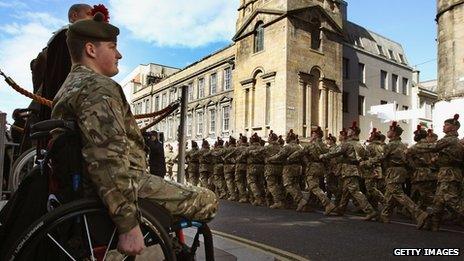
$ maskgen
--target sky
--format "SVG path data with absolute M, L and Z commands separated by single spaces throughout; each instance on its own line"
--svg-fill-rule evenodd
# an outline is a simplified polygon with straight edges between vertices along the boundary
M 118 41 L 118 47 L 124 57 L 119 63 L 120 72 L 114 79 L 121 82 L 138 64 L 155 63 L 182 68 L 221 48 L 230 44 L 235 31 L 235 24 L 239 0 L 105 0 L 93 1 L 85 2 L 91 5 L 104 4 L 109 10 L 111 23 L 119 27 L 121 31 Z M 400 43 L 405 50 L 410 65 L 421 71 L 421 81 L 436 79 L 436 24 L 434 20 L 436 12 L 436 0 L 348 0 L 348 19 L 368 29 Z M 67 11 L 72 4 L 80 2 L 64 0 L 0 0 L 0 69 L 13 78 L 19 85 L 31 91 L 32 87 L 29 64 L 45 46 L 52 33 L 67 23 Z M 30 101 L 13 90 L 0 78 L 0 111 L 8 113 L 8 122 L 13 109 L 27 107 Z

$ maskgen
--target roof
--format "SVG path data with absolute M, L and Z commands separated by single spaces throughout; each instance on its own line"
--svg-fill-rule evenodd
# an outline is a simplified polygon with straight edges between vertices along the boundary
M 427 90 L 433 92 L 437 92 L 438 84 L 437 80 L 435 79 L 436 80 L 432 80 L 421 82 L 419 83 L 419 87 Z

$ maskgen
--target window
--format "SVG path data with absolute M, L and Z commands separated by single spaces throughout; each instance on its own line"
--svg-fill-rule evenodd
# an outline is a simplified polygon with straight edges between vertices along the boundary
M 189 136 L 189 138 L 192 134 L 192 114 L 188 114 L 187 117 L 187 136 Z
M 342 100 L 343 112 L 348 113 L 349 111 L 349 93 L 347 92 L 343 92 Z
M 168 136 L 169 139 L 172 139 L 172 126 L 173 124 L 172 119 L 168 119 L 167 123 L 168 122 L 167 130 Z
M 265 115 L 265 122 L 266 126 L 269 126 L 270 122 L 271 106 L 271 92 L 270 87 L 271 89 L 271 83 L 266 83 L 266 98 L 265 110 L 266 108 Z
M 175 99 L 175 92 L 174 90 L 170 90 L 169 93 L 169 103 L 172 103 Z
M 359 74 L 359 82 L 363 84 L 365 84 L 365 65 L 363 63 L 359 63 L 358 65 L 359 71 L 358 70 Z
M 406 64 L 406 62 L 404 56 L 404 55 L 399 53 L 398 55 L 401 63 Z
M 160 109 L 160 97 L 158 96 L 155 97 L 155 102 L 154 106 L 155 106 L 154 110 L 157 111 L 161 110 Z
M 377 47 L 379 55 L 385 56 L 383 49 L 384 48 L 380 45 L 377 45 Z
M 312 31 L 311 32 L 311 49 L 320 51 L 321 49 L 321 33 L 320 24 L 317 28 Z
M 193 90 L 193 83 L 189 83 L 188 86 L 188 101 L 192 101 L 194 99 Z
M 392 91 L 394 92 L 398 92 L 398 75 L 392 74 L 392 79 L 391 77 L 392 83 Z
M 225 132 L 229 131 L 229 124 L 230 106 L 224 106 L 223 109 L 223 131 Z
M 380 103 L 382 105 L 384 105 L 388 103 L 387 101 L 383 100 L 381 100 Z
M 360 95 L 358 97 L 358 114 L 361 115 L 365 115 L 365 97 Z
M 387 83 L 387 75 L 388 75 L 386 71 L 381 70 L 380 81 L 380 87 L 381 89 L 385 89 L 386 91 L 387 87 L 386 85 Z
M 402 94 L 407 95 L 408 95 L 408 90 L 409 80 L 406 78 L 402 78 Z
M 407 106 L 402 106 L 402 108 L 405 112 L 406 111 L 410 108 Z
M 390 49 L 388 50 L 389 56 L 389 57 L 391 60 L 395 60 L 396 61 L 395 57 L 394 56 L 394 52 Z
M 203 131 L 203 113 L 204 112 L 200 111 L 198 112 L 197 113 L 197 135 L 202 135 Z
M 349 79 L 349 59 L 345 58 L 343 58 L 343 78 L 345 79 Z
M 257 25 L 255 30 L 254 43 L 254 53 L 262 51 L 264 48 L 264 26 L 263 22 L 259 21 Z
M 359 47 L 364 48 L 362 40 L 362 38 L 355 36 L 354 35 L 355 41 L 355 45 Z
M 198 98 L 203 98 L 204 96 L 204 78 L 200 78 L 198 81 Z
M 231 68 L 229 67 L 224 70 L 224 90 L 230 90 L 231 88 L 231 83 L 232 85 L 231 79 L 232 75 L 231 74 Z
M 210 79 L 210 95 L 215 94 L 217 90 L 217 75 L 218 74 L 215 73 L 211 74 Z
M 145 104 L 145 113 L 149 113 L 151 110 L 151 101 L 150 99 L 146 99 Z
M 209 110 L 210 114 L 210 127 L 209 125 L 210 129 L 209 132 L 211 133 L 215 133 L 216 129 L 215 126 L 216 128 L 216 111 L 215 109 L 211 109 Z
M 162 109 L 166 107 L 167 105 L 167 94 L 165 93 L 162 94 L 162 98 L 161 105 Z

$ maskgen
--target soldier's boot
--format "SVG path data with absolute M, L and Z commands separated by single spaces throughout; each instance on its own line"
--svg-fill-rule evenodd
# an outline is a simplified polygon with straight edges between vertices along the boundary
M 252 205 L 257 206 L 265 206 L 265 202 L 262 198 L 256 197 L 254 201 L 253 200 Z
M 235 195 L 230 195 L 227 199 L 227 200 L 232 201 L 237 201 L 237 196 Z
M 379 222 L 384 223 L 390 223 L 390 219 L 386 216 L 384 215 L 380 215 L 379 218 Z
M 308 199 L 307 199 L 303 197 L 298 203 L 296 210 L 298 212 L 303 212 L 305 209 L 305 207 L 308 203 Z
M 328 216 L 336 207 L 333 203 L 328 203 L 330 204 L 327 204 L 325 208 L 324 215 Z
M 285 209 L 286 206 L 285 205 L 281 200 L 280 202 L 276 202 L 269 207 L 272 209 Z
M 246 197 L 241 197 L 243 198 L 240 198 L 238 202 L 241 203 L 247 203 L 248 201 Z
M 418 215 L 417 220 L 417 229 L 422 229 L 426 223 L 429 217 L 429 214 L 426 212 L 422 211 L 422 213 Z
M 345 212 L 344 208 L 340 207 L 341 206 L 336 206 L 334 210 L 332 210 L 332 213 L 334 213 L 338 216 L 343 216 Z
M 363 219 L 365 221 L 369 221 L 376 218 L 377 216 L 378 218 L 379 213 L 376 211 L 374 210 L 372 211 L 366 215 Z

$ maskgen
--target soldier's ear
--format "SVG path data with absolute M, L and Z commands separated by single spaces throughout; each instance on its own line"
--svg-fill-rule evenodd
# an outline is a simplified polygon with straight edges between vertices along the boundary
M 94 44 L 90 42 L 87 42 L 84 47 L 84 49 L 85 55 L 91 58 L 95 59 L 97 57 L 97 53 L 96 49 L 98 47 Z

